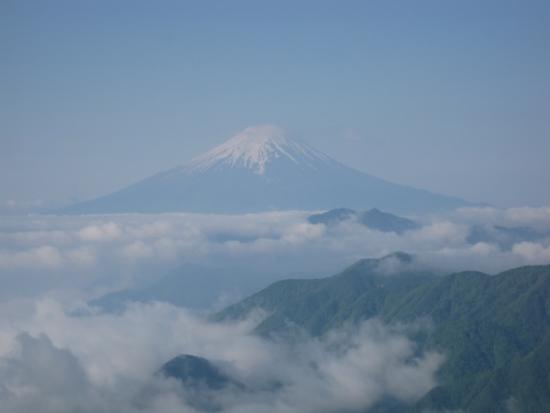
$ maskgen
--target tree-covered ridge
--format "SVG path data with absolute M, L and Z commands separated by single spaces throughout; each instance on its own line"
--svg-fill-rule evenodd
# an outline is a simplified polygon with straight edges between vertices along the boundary
M 341 325 L 377 317 L 390 324 L 409 323 L 427 319 L 432 327 L 415 333 L 414 338 L 422 349 L 436 349 L 445 355 L 446 361 L 439 373 L 439 384 L 416 404 L 406 408 L 411 411 L 460 409 L 476 412 L 497 412 L 506 411 L 535 412 L 550 411 L 550 266 L 530 266 L 518 268 L 495 275 L 490 275 L 478 272 L 464 272 L 447 275 L 436 275 L 428 271 L 416 268 L 410 256 L 400 253 L 377 260 L 362 260 L 341 273 L 329 278 L 309 280 L 286 280 L 274 284 L 217 315 L 221 319 L 241 317 L 256 308 L 266 310 L 267 316 L 257 328 L 258 332 L 265 335 L 278 334 L 292 335 L 300 331 L 317 337 Z

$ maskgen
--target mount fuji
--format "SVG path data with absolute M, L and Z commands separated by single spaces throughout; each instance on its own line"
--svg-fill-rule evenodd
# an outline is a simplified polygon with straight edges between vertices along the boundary
M 398 213 L 423 213 L 450 209 L 471 204 L 460 199 L 389 182 L 346 166 L 307 144 L 290 139 L 281 129 L 268 125 L 247 128 L 220 145 L 193 159 L 189 163 L 152 176 L 123 189 L 105 196 L 73 205 L 62 212 L 69 213 L 115 213 L 136 212 L 147 213 L 170 212 L 231 213 L 259 212 L 273 210 L 313 210 L 330 209 L 342 206 L 357 209 L 362 209 L 375 207 Z

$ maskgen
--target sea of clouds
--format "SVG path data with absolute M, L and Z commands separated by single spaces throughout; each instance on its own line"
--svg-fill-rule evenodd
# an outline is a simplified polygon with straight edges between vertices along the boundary
M 346 221 L 336 225 L 310 224 L 307 220 L 308 212 L 276 212 L 240 215 L 164 214 L 157 215 L 53 216 L 43 215 L 0 218 L 0 281 L 3 287 L 0 293 L 0 301 L 18 296 L 36 296 L 48 291 L 89 298 L 107 291 L 151 281 L 182 265 L 214 265 L 219 268 L 239 266 L 243 271 L 256 273 L 259 278 L 265 272 L 279 278 L 299 275 L 324 276 L 337 272 L 360 258 L 377 257 L 396 251 L 408 252 L 443 269 L 454 270 L 472 269 L 495 272 L 515 266 L 550 263 L 550 208 L 516 208 L 505 209 L 487 208 L 463 208 L 451 214 L 422 218 L 423 228 L 399 234 L 374 231 L 353 221 Z M 506 248 L 486 240 L 472 244 L 467 238 L 471 228 L 476 225 L 518 227 L 530 227 L 547 235 L 536 240 L 524 240 Z M 238 277 L 233 281 L 238 285 Z
M 213 323 L 189 313 L 184 309 L 161 303 L 130 305 L 123 313 L 80 316 L 69 315 L 58 302 L 46 299 L 33 303 L 25 312 L 9 313 L 10 321 L 4 316 L 0 328 L 0 400 L 2 411 L 54 413 L 74 412 L 196 412 L 198 407 L 188 401 L 194 398 L 175 380 L 156 374 L 164 362 L 179 354 L 191 354 L 205 357 L 218 364 L 247 387 L 246 391 L 225 390 L 211 393 L 209 404 L 224 412 L 332 412 L 343 409 L 349 411 L 367 408 L 387 396 L 408 402 L 418 399 L 436 384 L 435 373 L 445 357 L 437 353 L 416 354 L 414 343 L 407 338 L 402 329 L 389 328 L 374 320 L 366 322 L 358 328 L 335 331 L 323 339 L 309 339 L 293 345 L 267 340 L 252 334 L 252 329 L 258 320 L 253 318 L 233 323 Z
M 194 354 L 213 360 L 255 391 L 236 394 L 230 390 L 213 394 L 213 402 L 224 412 L 315 412 L 363 409 L 387 397 L 408 401 L 418 399 L 436 384 L 436 371 L 444 360 L 444 354 L 419 354 L 405 332 L 370 319 L 359 328 L 345 328 L 320 339 L 309 339 L 294 344 L 272 341 L 255 336 L 252 332 L 261 314 L 236 323 L 215 323 L 190 310 L 165 303 L 131 303 L 122 312 L 108 313 L 87 304 L 90 299 L 120 288 L 131 288 L 163 277 L 166 272 L 187 265 L 213 265 L 223 273 L 224 267 L 239 268 L 248 275 L 268 273 L 273 280 L 290 276 L 323 276 L 335 273 L 360 258 L 382 256 L 397 250 L 415 254 L 420 261 L 445 271 L 472 269 L 494 272 L 525 264 L 550 264 L 550 214 L 550 208 L 465 208 L 445 215 L 419 218 L 424 227 L 400 235 L 372 230 L 351 220 L 330 226 L 307 223 L 308 212 L 275 212 L 234 216 L 189 214 L 77 216 L 13 216 L 0 218 L 0 407 L 7 412 L 196 412 L 180 383 L 155 374 L 166 361 L 179 354 Z M 535 241 L 523 240 L 505 247 L 496 240 L 473 243 L 467 239 L 473 226 L 529 227 L 544 234 Z M 231 282 L 238 287 L 241 278 L 231 271 Z M 269 385 L 278 382 L 276 391 Z

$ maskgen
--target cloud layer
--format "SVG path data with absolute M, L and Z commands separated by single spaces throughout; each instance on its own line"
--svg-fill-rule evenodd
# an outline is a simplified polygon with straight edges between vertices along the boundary
M 351 221 L 329 226 L 308 223 L 306 212 L 279 212 L 231 216 L 226 215 L 174 214 L 148 215 L 116 215 L 81 217 L 49 216 L 5 217 L 0 220 L 0 279 L 4 287 L 0 299 L 21 295 L 38 295 L 46 291 L 67 291 L 92 296 L 110 290 L 153 282 L 175 268 L 185 265 L 208 265 L 223 269 L 236 268 L 247 277 L 264 275 L 266 280 L 292 276 L 327 276 L 361 258 L 381 256 L 399 250 L 416 254 L 423 260 L 447 270 L 477 269 L 487 271 L 497 271 L 522 264 L 541 264 L 550 262 L 550 208 L 518 208 L 503 210 L 492 208 L 467 208 L 448 215 L 424 219 L 422 228 L 400 234 L 378 232 Z M 506 248 L 493 233 L 495 225 L 511 228 L 527 227 L 542 234 L 536 239 L 512 239 Z M 473 227 L 485 229 L 483 241 L 472 241 L 470 235 Z M 239 286 L 238 276 L 233 282 Z
M 417 400 L 435 385 L 435 373 L 444 359 L 437 353 L 417 354 L 414 344 L 399 330 L 392 329 L 374 320 L 369 321 L 357 328 L 339 330 L 322 339 L 309 339 L 293 344 L 265 340 L 250 333 L 258 317 L 232 324 L 213 323 L 166 304 L 134 304 L 121 314 L 89 314 L 85 316 L 70 316 L 57 301 L 42 300 L 31 306 L 32 310 L 17 317 L 17 328 L 4 320 L 0 328 L 0 401 L 3 410 L 9 413 L 30 412 L 137 412 L 169 411 L 191 412 L 197 409 L 187 402 L 192 399 L 178 381 L 154 374 L 165 361 L 179 354 L 193 354 L 208 358 L 246 385 L 249 390 L 237 393 L 233 390 L 221 391 L 211 394 L 211 402 L 225 412 L 327 412 L 367 408 L 386 396 L 407 402 Z
M 222 324 L 209 322 L 188 310 L 163 303 L 131 304 L 118 314 L 104 313 L 84 303 L 91 297 L 112 289 L 152 283 L 174 268 L 211 265 L 219 277 L 228 277 L 229 285 L 240 286 L 248 276 L 273 279 L 291 276 L 323 276 L 336 272 L 360 258 L 381 256 L 397 250 L 416 254 L 423 263 L 449 270 L 469 268 L 496 271 L 524 264 L 550 263 L 550 208 L 522 208 L 503 210 L 491 208 L 468 208 L 447 215 L 423 218 L 421 228 L 400 234 L 376 232 L 351 220 L 334 225 L 309 224 L 306 212 L 269 213 L 234 216 L 188 214 L 80 216 L 35 216 L 0 218 L 0 280 L 3 286 L 0 302 L 0 404 L 5 412 L 110 412 L 197 412 L 192 396 L 176 381 L 155 374 L 163 363 L 180 353 L 204 356 L 246 385 L 248 392 L 223 391 L 208 396 L 225 413 L 289 413 L 364 409 L 388 397 L 406 402 L 416 400 L 436 385 L 436 372 L 445 359 L 441 353 L 419 354 L 404 330 L 388 327 L 372 319 L 355 329 L 345 328 L 320 339 L 308 339 L 292 344 L 265 340 L 251 333 L 261 314 L 236 323 Z M 504 245 L 495 226 L 511 228 L 512 234 L 537 234 L 536 239 L 508 238 Z M 473 229 L 484 236 L 483 241 L 472 240 Z M 208 288 L 224 285 L 218 277 Z

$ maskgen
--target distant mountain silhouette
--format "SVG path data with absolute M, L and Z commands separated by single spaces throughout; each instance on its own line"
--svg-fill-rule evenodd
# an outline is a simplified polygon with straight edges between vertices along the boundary
M 331 209 L 343 204 L 355 209 L 374 206 L 393 212 L 426 212 L 451 209 L 471 204 L 461 199 L 389 182 L 346 166 L 306 144 L 290 139 L 278 128 L 271 126 L 249 127 L 224 143 L 184 165 L 152 176 L 116 192 L 99 198 L 76 204 L 61 211 L 65 213 L 112 213 L 143 212 L 147 213 L 170 212 L 237 213 L 276 210 L 308 210 Z
M 471 227 L 467 237 L 467 242 L 474 244 L 481 242 L 496 244 L 504 249 L 511 249 L 515 244 L 523 242 L 536 242 L 546 238 L 550 238 L 550 232 L 546 231 L 538 231 L 526 226 L 518 227 L 509 227 L 494 225 L 495 226 L 485 225 L 475 225 Z
M 241 387 L 241 385 L 227 375 L 205 358 L 191 355 L 180 355 L 165 363 L 160 370 L 160 373 L 167 377 L 175 378 L 181 381 L 185 386 L 202 388 L 210 390 L 220 390 L 231 385 Z
M 388 213 L 375 208 L 362 212 L 357 212 L 353 210 L 344 208 L 338 208 L 322 213 L 310 215 L 307 220 L 313 224 L 322 223 L 326 225 L 331 225 L 348 220 L 355 220 L 371 229 L 386 232 L 394 232 L 400 234 L 406 231 L 421 228 L 420 224 L 412 220 Z

